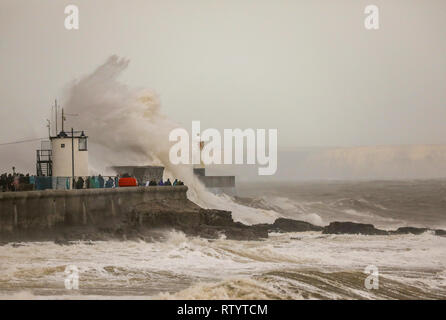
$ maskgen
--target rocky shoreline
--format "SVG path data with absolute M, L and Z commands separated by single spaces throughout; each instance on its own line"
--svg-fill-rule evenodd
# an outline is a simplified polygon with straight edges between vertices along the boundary
M 162 238 L 165 230 L 175 230 L 183 232 L 190 236 L 197 236 L 209 239 L 216 239 L 222 237 L 232 240 L 260 240 L 268 238 L 268 233 L 273 232 L 279 233 L 317 231 L 326 234 L 392 235 L 397 234 L 421 234 L 428 231 L 439 236 L 446 236 L 446 230 L 409 227 L 402 227 L 392 231 L 381 230 L 376 228 L 371 224 L 365 224 L 350 222 L 333 222 L 324 227 L 314 225 L 307 222 L 284 218 L 279 218 L 272 224 L 247 225 L 233 221 L 231 212 L 222 210 L 204 209 L 188 200 L 167 201 L 163 200 L 157 200 L 147 204 L 143 203 L 130 208 L 126 214 L 106 221 L 101 221 L 94 225 L 84 226 L 73 226 L 61 225 L 51 229 L 41 230 L 22 230 L 9 234 L 0 234 L 0 243 L 4 244 L 13 242 L 34 241 L 53 241 L 58 244 L 65 245 L 78 241 L 121 240 L 134 240 L 153 241 Z

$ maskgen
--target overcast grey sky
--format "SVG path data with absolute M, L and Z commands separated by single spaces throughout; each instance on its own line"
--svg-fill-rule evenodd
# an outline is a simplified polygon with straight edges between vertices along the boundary
M 46 135 L 45 120 L 49 115 L 50 106 L 56 96 L 63 103 L 63 91 L 73 80 L 91 72 L 113 54 L 128 58 L 131 62 L 121 81 L 129 85 L 152 88 L 159 93 L 165 114 L 189 128 L 191 120 L 201 120 L 202 128 L 277 128 L 279 132 L 279 148 L 307 146 L 349 146 L 417 144 L 446 144 L 446 0 L 396 0 L 390 1 L 364 0 L 283 0 L 279 1 L 249 0 L 85 0 L 60 1 L 40 0 L 0 0 L 0 143 Z M 380 30 L 367 32 L 364 27 L 364 7 L 373 3 L 380 8 Z M 80 11 L 80 30 L 67 31 L 64 26 L 64 7 L 69 4 L 77 4 Z

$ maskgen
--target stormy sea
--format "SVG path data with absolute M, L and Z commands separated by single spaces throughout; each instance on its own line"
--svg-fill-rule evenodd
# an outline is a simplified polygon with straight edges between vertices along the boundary
M 9 243 L 0 246 L 0 298 L 5 299 L 314 299 L 446 299 L 446 238 L 429 232 L 418 235 L 328 235 L 321 232 L 270 233 L 268 239 L 260 241 L 236 241 L 223 238 L 212 240 L 189 236 L 171 229 L 155 242 L 133 241 L 89 241 L 63 246 L 50 242 Z M 369 181 L 351 182 L 335 181 L 291 183 L 254 183 L 238 184 L 237 197 L 219 196 L 223 203 L 232 203 L 233 219 L 254 223 L 256 214 L 297 219 L 323 226 L 333 221 L 348 221 L 374 224 L 378 228 L 389 230 L 402 226 L 424 227 L 446 229 L 446 180 L 416 180 L 412 181 Z M 67 269 L 70 265 L 78 270 L 79 289 L 66 289 Z M 369 289 L 364 285 L 369 274 L 364 271 L 370 265 L 378 270 L 378 287 Z

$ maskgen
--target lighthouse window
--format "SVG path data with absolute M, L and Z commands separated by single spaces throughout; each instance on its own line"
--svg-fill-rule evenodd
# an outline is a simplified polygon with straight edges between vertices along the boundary
M 87 138 L 79 138 L 79 151 L 87 151 Z
M 61 148 L 65 148 L 65 144 L 61 144 Z

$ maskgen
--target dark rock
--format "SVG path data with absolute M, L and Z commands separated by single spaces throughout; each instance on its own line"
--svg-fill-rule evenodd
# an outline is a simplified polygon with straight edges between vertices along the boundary
M 227 239 L 242 240 L 257 240 L 268 237 L 268 230 L 254 226 L 249 226 L 233 221 L 231 211 L 211 209 L 204 209 L 199 207 L 194 204 L 187 204 L 178 210 L 172 210 L 172 206 L 160 206 L 155 203 L 150 205 L 144 204 L 138 205 L 132 210 L 130 220 L 136 222 L 135 227 L 139 226 L 146 229 L 163 228 L 175 229 L 183 232 L 188 235 L 197 236 L 210 239 L 216 239 L 224 235 Z
M 226 235 L 227 239 L 234 240 L 259 240 L 264 238 L 268 238 L 268 232 L 258 228 L 248 226 L 244 228 L 236 227 L 230 227 L 222 231 Z
M 26 246 L 22 243 L 13 243 L 12 246 L 14 248 L 15 248 Z
M 62 246 L 65 245 L 69 245 L 70 243 L 67 239 L 63 238 L 56 238 L 54 242 L 54 243 Z
M 431 229 L 425 228 L 407 227 L 401 227 L 399 228 L 393 232 L 391 233 L 398 234 L 412 234 L 419 235 Z
M 383 230 L 377 229 L 371 224 L 365 224 L 349 222 L 332 222 L 327 226 L 323 228 L 323 234 L 352 234 L 375 235 L 385 235 L 389 234 L 388 232 Z
M 445 230 L 437 229 L 422 228 L 412 227 L 408 226 L 410 227 L 401 227 L 394 231 L 391 231 L 391 234 L 410 234 L 419 235 L 429 231 L 433 232 L 435 235 L 442 236 L 446 236 L 446 232 Z
M 274 222 L 269 229 L 270 231 L 281 232 L 294 232 L 317 231 L 322 231 L 323 227 L 313 225 L 313 224 L 306 222 L 302 221 L 283 218 L 278 218 Z
M 237 222 L 234 227 L 244 231 L 246 235 L 247 239 L 252 240 L 256 238 L 260 239 L 263 238 L 268 238 L 268 231 L 263 228 L 259 228 L 255 225 L 251 226 L 247 226 L 239 222 Z
M 205 209 L 201 209 L 199 210 L 200 218 L 200 223 L 208 225 L 221 226 L 232 226 L 234 223 L 231 212 L 230 211 L 216 210 Z

